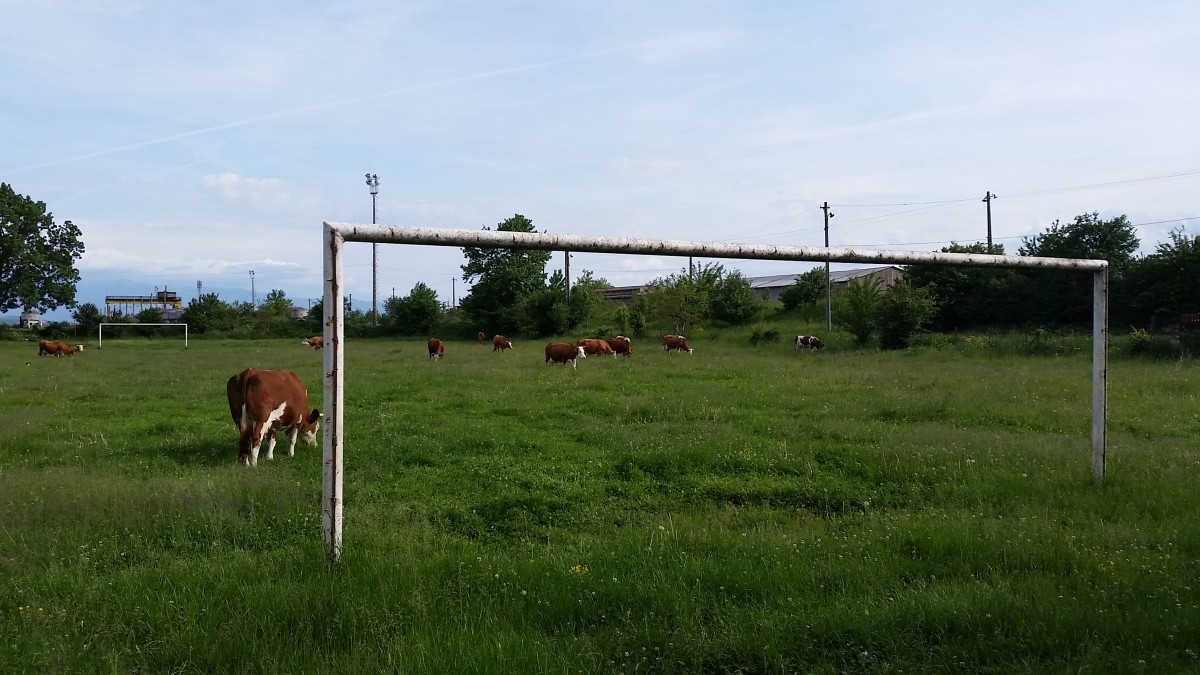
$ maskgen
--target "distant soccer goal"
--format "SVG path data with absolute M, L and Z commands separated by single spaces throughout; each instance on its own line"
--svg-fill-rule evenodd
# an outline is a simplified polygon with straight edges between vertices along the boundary
M 103 343 L 104 326 L 115 326 L 122 327 L 127 329 L 133 327 L 183 327 L 184 347 L 188 347 L 188 323 L 131 323 L 111 322 L 109 323 L 100 323 L 98 334 L 98 349 L 102 349 Z
M 1093 300 L 1091 467 L 1095 483 L 1103 483 L 1105 469 L 1107 406 L 1108 262 L 1104 260 L 939 252 L 901 251 L 641 239 L 482 230 L 444 229 L 325 222 L 323 226 L 324 270 L 324 407 L 322 520 L 328 557 L 336 562 L 342 549 L 343 494 L 344 364 L 343 248 L 347 242 L 358 242 L 532 250 L 741 259 L 829 262 L 866 262 L 878 264 L 925 264 L 974 267 L 1070 270 L 1093 275 Z

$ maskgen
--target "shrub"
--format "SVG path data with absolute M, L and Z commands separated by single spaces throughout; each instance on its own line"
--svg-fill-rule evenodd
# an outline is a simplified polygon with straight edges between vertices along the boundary
M 780 331 L 775 327 L 768 328 L 761 326 L 755 326 L 752 331 L 749 340 L 752 345 L 757 346 L 764 343 L 779 343 L 781 338 Z

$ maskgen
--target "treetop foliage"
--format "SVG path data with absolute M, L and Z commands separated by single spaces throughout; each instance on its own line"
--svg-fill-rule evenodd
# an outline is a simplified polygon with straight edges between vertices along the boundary
M 57 224 L 44 202 L 36 202 L 29 197 L 19 195 L 6 183 L 0 183 L 0 311 L 24 308 L 54 309 L 60 306 L 74 306 L 76 289 L 80 276 L 74 265 L 84 252 L 80 231 L 69 219 Z

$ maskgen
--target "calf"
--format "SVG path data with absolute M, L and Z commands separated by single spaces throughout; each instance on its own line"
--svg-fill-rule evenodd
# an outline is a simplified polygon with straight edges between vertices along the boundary
M 493 337 L 493 351 L 502 351 L 513 348 L 512 342 L 500 334 Z
M 323 348 L 323 336 L 313 336 L 315 337 L 310 337 L 303 340 L 302 344 L 312 347 L 315 351 Z
M 444 354 L 444 347 L 443 343 L 440 339 L 430 338 L 427 343 L 429 358 L 435 360 L 440 359 Z
M 693 349 L 689 346 L 685 337 L 681 335 L 664 335 L 662 338 L 663 351 L 670 353 L 672 351 L 677 350 L 682 352 L 693 353 Z
M 587 355 L 616 355 L 613 349 L 606 340 L 581 338 L 577 341 L 576 345 L 582 348 Z
M 551 342 L 546 345 L 545 352 L 545 364 L 561 363 L 565 365 L 568 361 L 572 364 L 573 368 L 577 367 L 577 359 L 582 358 L 586 358 L 586 354 L 582 346 L 565 343 L 557 343 Z
M 307 444 L 315 445 L 321 414 L 319 409 L 308 410 L 308 394 L 302 381 L 293 371 L 256 370 L 249 368 L 230 378 L 227 383 L 227 394 L 230 411 L 239 433 L 239 460 L 243 465 L 256 466 L 260 447 L 264 439 L 269 437 L 267 459 L 272 461 L 277 431 L 285 431 L 289 440 L 288 456 L 293 456 L 298 436 L 302 436 Z
M 39 340 L 39 356 L 50 355 L 57 357 L 64 356 L 72 357 L 76 350 L 62 340 Z
M 613 351 L 614 355 L 619 354 L 623 354 L 627 357 L 632 357 L 632 349 L 631 340 L 624 336 L 619 335 L 615 337 L 608 339 L 607 342 L 610 347 Z
M 477 333 L 477 341 L 483 342 L 486 338 L 485 333 L 481 331 Z
M 795 350 L 798 351 L 804 348 L 808 348 L 812 353 L 824 348 L 824 344 L 820 339 L 814 336 L 800 335 L 795 336 Z

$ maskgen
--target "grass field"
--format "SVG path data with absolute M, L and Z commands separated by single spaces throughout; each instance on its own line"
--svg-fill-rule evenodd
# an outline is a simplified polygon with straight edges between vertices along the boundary
M 346 352 L 345 549 L 339 565 L 326 563 L 320 526 L 321 449 L 303 445 L 253 469 L 237 466 L 236 437 L 223 392 L 226 378 L 247 366 L 296 370 L 308 385 L 314 406 L 321 402 L 321 355 L 291 340 L 277 341 L 114 340 L 69 359 L 37 358 L 35 344 L 0 342 L 0 672 L 158 672 L 659 673 L 1200 672 L 1200 368 L 1192 362 L 1113 361 L 1110 371 L 1108 479 L 1097 488 L 1090 475 L 1090 368 L 1087 356 L 1008 356 L 956 347 L 898 352 L 855 351 L 837 340 L 822 354 L 794 354 L 788 345 L 751 346 L 713 334 L 692 338 L 695 355 L 663 355 L 649 340 L 636 341 L 633 359 L 586 359 L 576 369 L 542 366 L 541 341 L 493 355 L 490 344 L 448 342 L 444 361 L 428 362 L 422 341 L 352 341 Z

